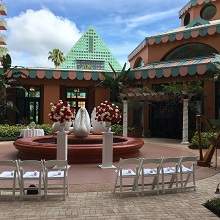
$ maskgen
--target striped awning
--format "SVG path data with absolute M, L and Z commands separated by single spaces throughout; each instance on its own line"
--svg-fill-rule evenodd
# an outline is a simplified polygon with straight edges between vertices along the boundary
M 100 80 L 104 80 L 104 76 L 102 71 L 81 71 L 69 70 L 61 69 L 63 70 L 57 69 L 43 69 L 25 68 L 12 68 L 10 72 L 8 73 L 7 77 L 21 78 L 32 79 L 50 79 L 61 80 L 59 79 L 66 80 L 93 80 L 95 81 Z M 1 73 L 3 73 L 3 69 L 0 69 Z M 111 74 L 110 72 L 106 74 Z
M 181 76 L 182 77 L 189 75 L 190 76 L 199 75 L 203 75 L 208 72 L 211 73 L 216 72 L 220 64 L 220 55 L 216 54 L 210 57 L 203 57 L 199 58 L 189 59 L 174 61 L 169 61 L 153 63 L 147 65 L 143 67 L 141 67 L 131 70 L 129 77 L 131 79 L 135 79 L 139 80 L 142 79 L 149 79 L 160 78 L 165 77 L 165 78 Z
M 179 15 L 180 17 L 186 13 L 186 11 L 187 11 L 191 8 L 195 6 L 204 4 L 205 3 L 214 2 L 217 0 L 191 0 L 180 10 Z
M 130 60 L 144 48 L 145 46 L 150 45 L 165 43 L 177 41 L 186 40 L 193 38 L 194 39 L 198 37 L 205 37 L 208 35 L 220 34 L 220 23 L 214 24 L 216 23 L 212 23 L 210 24 L 202 25 L 194 27 L 185 28 L 171 32 L 169 32 L 145 38 L 130 54 L 128 57 L 129 61 Z

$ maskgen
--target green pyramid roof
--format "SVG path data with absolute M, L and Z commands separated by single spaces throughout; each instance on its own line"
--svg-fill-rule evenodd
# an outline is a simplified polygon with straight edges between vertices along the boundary
M 60 68 L 62 68 L 80 70 L 96 70 L 111 71 L 110 67 L 108 63 L 111 63 L 114 69 L 117 70 L 121 70 L 121 67 L 117 60 L 115 59 L 108 48 L 94 29 L 90 27 L 83 35 L 75 44 L 65 57 L 65 61 L 60 65 Z

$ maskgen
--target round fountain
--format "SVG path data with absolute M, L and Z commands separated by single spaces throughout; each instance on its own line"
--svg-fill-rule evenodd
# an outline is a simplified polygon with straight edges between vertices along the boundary
M 69 163 L 100 163 L 102 160 L 102 135 L 89 135 L 88 137 L 80 138 L 73 135 L 68 135 L 68 159 Z M 56 159 L 56 136 L 42 136 L 44 137 L 23 138 L 19 139 L 14 142 L 15 147 L 19 152 L 19 157 L 23 159 Z M 113 141 L 113 158 L 115 162 L 121 158 L 125 158 L 134 157 L 138 156 L 139 150 L 144 144 L 143 140 L 135 138 L 127 137 L 114 136 Z
M 102 150 L 103 138 L 101 134 L 90 134 L 91 129 L 90 118 L 86 109 L 80 109 L 77 114 L 75 119 L 74 128 L 74 134 L 68 134 L 68 163 L 98 163 L 102 162 Z M 15 141 L 14 144 L 15 148 L 19 151 L 19 157 L 22 159 L 56 159 L 57 147 L 57 135 L 52 135 L 50 136 L 46 136 L 27 138 L 22 138 Z M 116 161 L 122 158 L 137 157 L 139 153 L 139 150 L 144 144 L 143 140 L 129 137 L 113 136 L 113 160 Z M 101 132 L 101 124 L 95 120 L 95 114 L 93 110 L 91 121 L 92 121 L 93 133 Z

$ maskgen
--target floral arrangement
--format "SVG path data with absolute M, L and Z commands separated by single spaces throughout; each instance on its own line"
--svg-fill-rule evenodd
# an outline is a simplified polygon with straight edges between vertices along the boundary
M 68 122 L 74 119 L 75 113 L 75 112 L 74 108 L 71 108 L 69 104 L 65 101 L 59 100 L 57 104 L 50 103 L 51 107 L 51 111 L 48 116 L 49 116 L 50 120 L 52 120 L 54 122 L 59 122 L 61 123 Z
M 106 101 L 105 101 L 100 104 L 100 105 L 96 107 L 96 118 L 94 118 L 98 121 L 106 122 L 110 122 L 112 124 L 116 124 L 120 122 L 122 117 L 119 109 L 118 106 L 115 105 L 110 102 Z

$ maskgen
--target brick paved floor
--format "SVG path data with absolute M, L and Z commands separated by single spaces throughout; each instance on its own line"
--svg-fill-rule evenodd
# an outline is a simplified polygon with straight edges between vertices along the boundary
M 114 183 L 115 178 L 115 174 L 114 170 L 110 169 L 106 169 L 104 170 L 97 167 L 98 164 L 72 164 L 69 171 L 69 175 L 70 191 L 73 192 L 99 191 L 104 191 L 111 190 Z M 189 149 L 185 146 L 178 143 L 180 142 L 175 140 L 161 139 L 145 139 L 145 143 L 144 147 L 140 151 L 140 157 L 153 158 L 164 156 L 165 157 L 185 156 L 196 155 L 198 154 L 198 150 L 194 151 Z M 17 158 L 17 151 L 13 145 L 13 142 L 0 142 L 0 160 L 15 159 Z M 216 174 L 220 169 L 216 170 L 203 167 L 197 168 L 196 176 L 197 180 L 209 177 Z
M 51 199 L 47 201 L 0 201 L 0 220 L 7 220 L 13 219 L 20 220 L 37 220 L 35 219 L 50 220 L 64 219 L 68 220 L 72 219 L 77 220 L 115 220 L 113 219 L 122 220 L 137 220 L 141 219 L 158 220 L 180 220 L 184 219 L 188 220 L 214 220 L 220 219 L 200 204 L 215 196 L 214 195 L 215 188 L 220 178 L 220 174 L 196 182 L 198 187 L 196 192 L 193 191 L 184 193 L 168 194 L 156 196 L 124 197 L 113 196 L 112 192 L 94 192 L 72 193 L 66 201 L 53 200 Z

